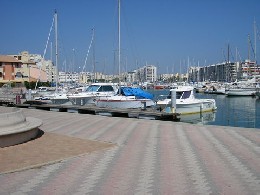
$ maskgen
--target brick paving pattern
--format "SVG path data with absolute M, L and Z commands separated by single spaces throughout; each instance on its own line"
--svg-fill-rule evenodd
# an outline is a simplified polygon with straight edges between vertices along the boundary
M 88 153 L 70 155 L 57 162 L 38 167 L 10 173 L 0 174 L 0 194 L 80 194 L 200 194 L 260 194 L 260 129 L 248 129 L 231 127 L 209 126 L 196 125 L 164 121 L 146 120 L 109 117 L 72 113 L 52 112 L 33 109 L 24 109 L 25 115 L 43 119 L 42 130 L 47 133 L 75 138 L 113 144 L 113 147 Z M 44 158 L 44 155 L 39 155 L 39 159 Z M 1 154 L 1 159 L 7 157 Z

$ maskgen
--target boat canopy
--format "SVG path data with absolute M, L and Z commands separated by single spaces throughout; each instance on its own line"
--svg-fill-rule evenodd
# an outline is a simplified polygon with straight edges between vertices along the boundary
M 144 98 L 149 99 L 153 99 L 153 95 L 145 91 L 140 88 L 125 87 L 121 87 L 121 94 L 127 96 L 134 96 L 132 95 L 136 96 L 137 99 L 141 99 Z

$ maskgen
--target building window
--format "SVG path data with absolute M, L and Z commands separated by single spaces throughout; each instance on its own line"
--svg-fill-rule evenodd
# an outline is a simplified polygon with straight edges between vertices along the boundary
M 19 63 L 14 63 L 14 67 L 17 68 L 21 68 L 21 64 Z
M 21 72 L 17 72 L 15 76 L 17 77 L 15 78 L 22 78 L 23 76 Z

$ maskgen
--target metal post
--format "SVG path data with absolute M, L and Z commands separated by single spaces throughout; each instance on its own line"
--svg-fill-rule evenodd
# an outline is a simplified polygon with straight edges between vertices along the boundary
M 176 113 L 176 90 L 171 90 L 171 103 L 172 113 Z
M 32 100 L 32 90 L 30 88 L 28 91 L 28 100 Z
M 146 101 L 141 101 L 141 107 L 142 105 L 141 110 L 146 110 Z

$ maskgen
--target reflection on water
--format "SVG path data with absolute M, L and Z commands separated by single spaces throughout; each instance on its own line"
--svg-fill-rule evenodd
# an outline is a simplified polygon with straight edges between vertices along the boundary
M 216 99 L 217 105 L 218 106 L 216 123 L 215 124 L 219 125 L 232 126 L 241 127 L 258 128 L 260 127 L 259 120 L 259 112 L 257 115 L 257 108 L 259 108 L 259 102 L 257 98 L 251 97 L 237 97 L 221 96 L 215 95 L 214 99 Z
M 185 117 L 181 118 L 181 121 L 185 122 L 194 123 L 208 124 L 213 125 L 232 126 L 239 127 L 256 128 L 260 128 L 260 99 L 253 97 L 241 96 L 233 97 L 222 95 L 211 94 L 207 94 L 195 93 L 196 98 L 215 99 L 216 101 L 217 109 L 215 113 L 204 113 L 202 118 L 199 113 L 195 116 Z M 160 94 L 165 95 L 170 92 L 166 90 L 153 90 L 148 92 L 155 94 L 155 100 Z
M 180 121 L 183 122 L 191 123 L 196 124 L 208 124 L 210 122 L 214 122 L 215 120 L 215 112 L 207 112 L 203 113 L 185 115 L 181 115 L 180 117 Z

